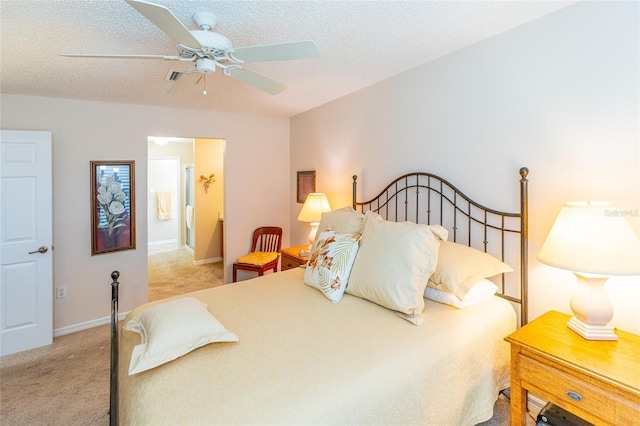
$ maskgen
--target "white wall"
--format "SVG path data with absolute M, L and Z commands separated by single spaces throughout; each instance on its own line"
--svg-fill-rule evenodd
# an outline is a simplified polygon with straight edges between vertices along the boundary
M 184 212 L 185 198 L 185 177 L 184 169 L 186 165 L 193 164 L 194 139 L 189 142 L 188 138 L 185 142 L 170 142 L 165 145 L 159 145 L 154 142 L 149 142 L 147 154 L 149 158 L 178 157 L 180 162 L 179 169 L 179 178 L 178 189 L 179 197 L 176 201 L 177 207 L 177 219 L 180 225 L 179 234 L 179 244 L 184 246 L 186 238 Z M 160 235 L 155 234 L 155 230 L 151 224 L 151 220 L 149 218 L 148 227 L 148 242 L 150 243 L 164 239 Z M 147 190 L 151 191 L 155 185 L 150 176 Z M 155 215 L 155 212 L 150 211 L 148 216 Z M 153 210 L 150 206 L 148 210 Z
M 573 274 L 543 265 L 534 259 L 563 202 L 583 200 L 608 200 L 630 214 L 629 221 L 640 235 L 640 175 L 638 2 L 582 2 L 548 16 L 292 118 L 291 127 L 291 188 L 295 191 L 295 170 L 317 170 L 317 190 L 326 192 L 333 208 L 351 204 L 351 175 L 359 175 L 360 193 L 369 198 L 395 176 L 412 171 L 430 171 L 445 177 L 477 201 L 504 210 L 518 211 L 518 167 L 530 167 L 530 319 L 552 309 L 570 313 L 569 298 L 576 284 Z M 612 324 L 640 334 L 640 277 L 610 280 L 607 286 L 616 312 Z M 295 220 L 301 206 L 291 202 L 291 245 L 304 243 L 309 227 Z
M 224 191 L 226 195 L 225 218 L 227 232 L 225 261 L 227 276 L 231 276 L 229 262 L 246 252 L 244 237 L 263 223 L 272 223 L 288 230 L 290 194 L 289 181 L 289 119 L 240 114 L 218 113 L 200 111 L 2 94 L 0 100 L 2 112 L 0 128 L 12 130 L 47 130 L 53 132 L 53 230 L 54 286 L 67 286 L 68 298 L 54 300 L 54 328 L 58 333 L 70 331 L 107 318 L 110 313 L 110 272 L 116 269 L 121 272 L 120 311 L 125 312 L 147 300 L 147 135 L 175 135 L 183 137 L 226 138 Z M 136 169 L 136 211 L 137 249 L 96 256 L 90 256 L 89 161 L 94 160 L 134 160 Z M 289 240 L 288 231 L 284 237 L 285 246 Z
M 180 209 L 181 187 L 179 186 L 180 180 L 180 157 L 148 157 L 147 203 L 148 207 L 147 216 L 147 236 L 149 244 L 164 244 L 171 243 L 178 245 L 180 241 L 181 226 L 183 222 L 181 220 Z M 173 196 L 172 202 L 170 207 L 171 217 L 159 218 L 158 211 L 158 193 L 163 192 L 171 192 Z

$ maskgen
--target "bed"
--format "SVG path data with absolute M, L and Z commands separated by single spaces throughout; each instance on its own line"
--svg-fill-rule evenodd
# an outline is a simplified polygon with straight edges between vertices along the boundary
M 317 259 L 312 257 L 308 268 L 298 268 L 139 306 L 127 315 L 124 330 L 117 330 L 117 290 L 119 274 L 112 273 L 112 305 L 111 424 L 298 424 L 407 424 L 472 425 L 490 419 L 499 391 L 509 386 L 509 348 L 504 338 L 526 320 L 526 268 L 527 168 L 520 169 L 520 212 L 510 213 L 487 208 L 471 200 L 447 181 L 429 173 L 413 173 L 396 179 L 370 201 L 357 202 L 357 178 L 353 179 L 353 205 L 348 208 L 351 218 L 357 213 L 365 217 L 356 239 L 357 250 L 341 297 L 335 302 L 326 288 L 307 285 Z M 388 306 L 366 292 L 358 295 L 359 277 L 376 268 L 376 262 L 362 260 L 381 245 L 373 243 L 374 230 L 409 228 L 407 235 L 415 236 L 414 228 L 437 236 L 439 251 L 437 268 L 444 260 L 443 245 L 472 247 L 512 267 L 513 271 L 491 276 L 497 294 L 467 306 L 456 307 L 420 296 L 417 307 L 405 312 Z M 139 318 L 161 318 L 170 327 L 177 327 L 182 317 L 170 317 L 165 308 L 180 303 L 187 306 L 176 311 L 188 316 L 204 307 L 205 315 L 212 315 L 221 329 L 218 342 L 193 347 L 182 355 L 130 375 L 142 340 L 151 345 L 153 329 L 147 322 L 143 331 L 128 324 L 140 322 Z M 328 238 L 317 237 L 316 245 L 327 244 L 348 233 L 337 231 Z M 388 265 L 376 275 L 403 274 Z M 389 250 L 396 252 L 393 238 L 382 235 Z M 188 317 L 189 333 L 201 323 Z

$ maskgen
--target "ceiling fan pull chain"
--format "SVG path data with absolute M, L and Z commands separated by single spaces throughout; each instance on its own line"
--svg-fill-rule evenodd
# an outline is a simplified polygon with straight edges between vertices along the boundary
M 204 74 L 203 77 L 203 95 L 207 95 L 206 86 L 206 74 Z

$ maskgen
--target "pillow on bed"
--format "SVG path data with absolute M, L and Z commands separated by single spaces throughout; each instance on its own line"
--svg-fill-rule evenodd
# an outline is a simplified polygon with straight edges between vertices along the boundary
M 428 225 L 429 228 L 436 237 L 437 238 L 442 241 L 446 241 L 448 238 L 448 230 L 442 226 L 440 225 Z
M 304 275 L 305 284 L 318 289 L 333 303 L 337 303 L 342 299 L 358 249 L 358 243 L 361 237 L 360 233 L 352 234 L 340 233 L 328 228 L 319 233 L 314 243 Z
M 322 230 L 328 228 L 341 233 L 350 234 L 361 233 L 362 230 L 364 214 L 356 211 L 350 206 L 349 206 L 328 212 L 322 213 L 320 223 L 316 234 L 316 238 Z
M 447 292 L 453 293 L 458 299 L 463 300 L 466 294 L 477 281 L 497 275 L 501 273 L 512 272 L 513 270 L 509 265 L 482 251 L 455 242 L 442 241 L 439 248 L 438 263 L 435 271 L 429 280 L 428 286 Z
M 227 330 L 207 309 L 207 305 L 196 298 L 186 297 L 172 300 L 155 305 L 147 309 L 126 323 L 123 328 L 141 334 L 141 343 L 134 347 L 129 368 L 129 375 L 139 373 L 166 363 L 188 353 L 197 348 L 213 342 L 235 342 L 239 340 L 235 334 Z
M 346 292 L 352 295 L 366 299 L 385 307 L 399 312 L 401 317 L 417 325 L 422 321 L 421 314 L 424 307 L 424 292 L 428 278 L 436 268 L 439 242 L 427 225 L 423 225 L 406 222 L 392 222 L 384 220 L 379 214 L 367 212 L 359 250 L 354 263 Z
M 481 302 L 494 296 L 499 287 L 489 280 L 483 279 L 474 284 L 462 300 L 460 299 L 452 293 L 427 286 L 424 293 L 425 298 L 441 303 L 451 305 L 460 309 L 463 309 Z

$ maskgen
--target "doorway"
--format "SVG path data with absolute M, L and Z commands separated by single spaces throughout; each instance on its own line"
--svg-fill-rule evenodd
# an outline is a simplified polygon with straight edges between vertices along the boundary
M 223 261 L 222 247 L 224 199 L 224 139 L 185 138 L 161 138 L 149 137 L 148 146 L 148 210 L 149 286 L 156 285 L 151 279 L 157 275 L 151 270 L 157 262 L 150 257 L 162 252 L 180 251 L 175 255 L 191 266 L 197 266 Z M 157 232 L 159 225 L 168 225 L 172 219 L 164 219 L 164 223 L 158 224 L 158 191 L 166 189 L 176 192 L 173 198 L 175 204 L 175 227 L 171 226 L 173 237 Z M 175 161 L 176 167 L 170 166 L 171 171 L 161 172 L 162 178 L 154 178 L 153 174 L 157 164 L 169 165 L 169 160 Z M 205 185 L 200 176 L 212 177 L 209 185 Z M 159 183 L 168 179 L 174 182 L 170 189 L 167 183 Z M 175 270 L 181 269 L 176 264 Z

